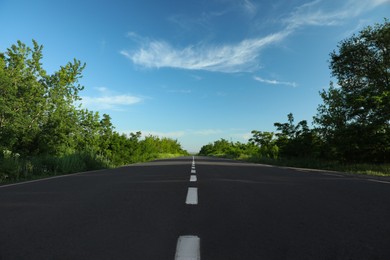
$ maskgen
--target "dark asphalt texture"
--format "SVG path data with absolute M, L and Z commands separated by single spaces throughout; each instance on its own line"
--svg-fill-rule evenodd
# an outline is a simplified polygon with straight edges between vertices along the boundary
M 241 163 L 233 161 L 203 157 L 195 157 L 197 182 L 190 182 L 192 156 L 129 166 L 116 169 L 97 171 L 9 186 L 0 187 L 0 259 L 155 259 L 174 259 L 178 236 L 193 235 L 200 237 L 201 259 L 372 259 L 390 259 L 390 179 L 373 182 L 370 177 L 356 177 L 342 174 Z M 198 187 L 199 205 L 185 205 L 188 187 Z

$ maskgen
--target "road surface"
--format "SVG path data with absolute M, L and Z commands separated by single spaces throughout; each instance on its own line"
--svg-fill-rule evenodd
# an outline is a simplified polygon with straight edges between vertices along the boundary
M 378 180 L 367 177 L 356 177 L 335 173 L 258 165 L 204 157 L 184 157 L 175 159 L 157 161 L 114 169 L 90 172 L 8 186 L 0 186 L 0 259 L 171 259 L 203 259 L 390 259 L 390 180 Z

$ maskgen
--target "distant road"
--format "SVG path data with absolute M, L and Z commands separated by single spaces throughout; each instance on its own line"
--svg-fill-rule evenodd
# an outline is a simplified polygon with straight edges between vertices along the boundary
M 0 186 L 0 259 L 158 259 L 212 259 L 362 259 L 390 259 L 390 180 L 355 177 L 334 173 L 284 168 L 242 163 L 221 159 L 202 157 L 186 157 L 159 161 L 114 169 L 91 172 L 9 186 Z

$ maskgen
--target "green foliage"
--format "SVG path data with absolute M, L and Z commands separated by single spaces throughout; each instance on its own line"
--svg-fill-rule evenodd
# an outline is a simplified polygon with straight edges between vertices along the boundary
M 98 113 L 84 109 L 80 109 L 76 102 L 82 101 L 78 93 L 85 88 L 78 83 L 85 65 L 75 59 L 50 75 L 43 69 L 41 63 L 43 46 L 34 41 L 32 49 L 18 40 L 17 45 L 12 45 L 6 52 L 0 54 L 0 151 L 5 151 L 0 157 L 0 182 L 14 180 L 33 178 L 40 175 L 47 175 L 60 174 L 111 167 L 159 158 L 166 156 L 187 154 L 176 140 L 149 136 L 141 140 L 141 132 L 133 133 L 128 136 L 115 132 L 110 116 L 105 114 L 101 117 Z
M 279 152 L 279 148 L 276 144 L 275 140 L 274 139 L 274 133 L 272 132 L 265 132 L 254 130 L 250 133 L 252 133 L 253 137 L 249 139 L 249 142 L 259 147 L 258 153 L 258 157 L 262 157 L 271 158 L 275 159 L 278 158 Z
M 73 104 L 75 100 L 79 100 L 78 93 L 84 88 L 77 84 L 85 65 L 76 59 L 49 76 L 43 68 L 41 63 L 43 47 L 33 40 L 33 49 L 18 40 L 17 45 L 12 45 L 5 54 L 0 55 L 0 82 L 1 86 L 0 97 L 0 148 L 8 149 L 26 156 L 43 153 L 40 149 L 47 150 L 43 152 L 61 154 L 66 150 L 72 140 L 70 133 L 74 130 L 76 109 Z M 42 148 L 40 144 L 46 144 Z M 50 137 L 44 139 L 45 135 Z
M 280 156 L 287 158 L 294 157 L 298 157 L 313 158 L 318 156 L 319 150 L 318 144 L 318 139 L 317 135 L 315 131 L 309 129 L 308 125 L 306 120 L 301 120 L 296 126 L 294 123 L 294 117 L 292 113 L 287 115 L 288 119 L 288 123 L 281 123 L 277 122 L 273 124 L 279 132 L 276 135 L 277 139 L 274 143 L 280 148 Z
M 318 105 L 317 114 L 314 118 L 315 129 L 310 129 L 305 119 L 295 124 L 293 113 L 288 114 L 286 123 L 275 122 L 276 134 L 272 132 L 252 131 L 253 137 L 248 141 L 256 148 L 256 152 L 238 149 L 236 145 L 223 139 L 202 147 L 200 154 L 205 155 L 223 155 L 232 158 L 244 158 L 257 161 L 305 167 L 319 168 L 315 165 L 328 169 L 344 170 L 360 173 L 370 173 L 389 174 L 390 151 L 390 23 L 386 18 L 384 23 L 366 28 L 359 33 L 341 42 L 338 50 L 331 53 L 330 67 L 333 76 L 337 78 L 339 87 L 335 87 L 331 81 L 329 89 L 319 92 L 324 104 Z
M 332 82 L 328 91 L 323 90 L 320 94 L 324 103 L 318 107 L 318 113 L 313 119 L 318 126 L 317 129 L 327 146 L 329 158 L 337 158 L 347 162 L 390 162 L 390 156 L 390 36 L 390 23 L 386 19 L 384 24 L 378 24 L 373 27 L 368 27 L 361 31 L 359 35 L 355 35 L 341 42 L 338 50 L 331 53 L 330 67 L 333 75 L 337 78 L 339 87 L 334 87 Z
M 141 132 L 132 133 L 128 136 L 123 134 L 121 135 L 115 132 L 111 136 L 111 140 L 108 141 L 108 147 L 106 150 L 106 156 L 116 165 L 121 165 L 138 162 L 142 162 L 160 158 L 164 155 L 170 158 L 172 154 L 181 155 L 187 155 L 188 153 L 182 149 L 180 144 L 175 140 L 168 138 L 161 138 L 154 136 L 148 136 L 141 140 Z
M 11 156 L 6 156 L 0 157 L 0 183 L 3 182 L 27 179 L 33 179 L 37 177 L 61 174 L 65 174 L 90 170 L 102 169 L 105 168 L 112 167 L 109 160 L 99 155 L 89 152 L 79 152 L 59 157 L 48 155 L 38 155 L 33 157 L 21 158 L 11 152 Z
M 228 141 L 224 139 L 221 139 L 203 146 L 200 151 L 198 155 L 208 156 L 229 157 L 227 158 L 237 159 L 247 157 L 251 157 L 257 155 L 259 151 L 258 147 L 251 143 L 244 144 L 239 142 L 234 143 Z
M 317 114 L 314 118 L 315 128 L 310 129 L 305 119 L 295 124 L 293 113 L 288 114 L 286 123 L 275 122 L 276 133 L 253 130 L 249 143 L 256 147 L 256 152 L 239 151 L 233 144 L 223 140 L 202 147 L 200 154 L 207 155 L 229 155 L 229 149 L 233 149 L 237 152 L 241 152 L 241 158 L 252 161 L 281 165 L 335 170 L 374 175 L 390 175 L 390 116 L 390 23 L 386 18 L 384 23 L 367 27 L 359 33 L 341 42 L 338 46 L 339 50 L 331 53 L 330 67 L 333 76 L 337 78 L 337 88 L 331 81 L 329 89 L 319 92 L 324 104 L 318 105 Z M 231 158 L 239 157 L 236 153 Z

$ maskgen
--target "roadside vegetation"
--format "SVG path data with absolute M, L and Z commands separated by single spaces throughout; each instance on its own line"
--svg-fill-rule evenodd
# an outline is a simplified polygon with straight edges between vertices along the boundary
M 311 129 L 305 119 L 295 124 L 293 113 L 287 114 L 287 122 L 282 123 L 278 122 L 274 123 L 276 132 L 252 131 L 252 137 L 248 143 L 233 143 L 222 139 L 209 144 L 202 147 L 199 154 L 225 157 L 279 165 L 336 170 L 363 174 L 380 175 L 390 176 L 390 23 L 386 18 L 383 23 L 367 27 L 358 34 L 346 39 L 339 43 L 337 51 L 333 51 L 330 55 L 330 67 L 332 74 L 337 80 L 337 85 L 331 82 L 329 88 L 320 92 L 323 103 L 318 106 L 317 113 L 313 118 L 313 124 Z
M 146 161 L 164 157 L 169 157 L 188 154 L 181 147 L 177 140 L 152 136 L 141 138 L 141 132 L 132 133 L 128 135 L 119 133 L 115 131 L 109 115 L 91 111 L 81 108 L 82 100 L 78 94 L 85 88 L 78 83 L 85 65 L 76 59 L 59 68 L 59 70 L 50 75 L 42 67 L 42 52 L 43 46 L 34 41 L 32 48 L 19 41 L 4 52 L 0 54 L 0 183 L 31 179 L 47 176 L 99 169 Z

